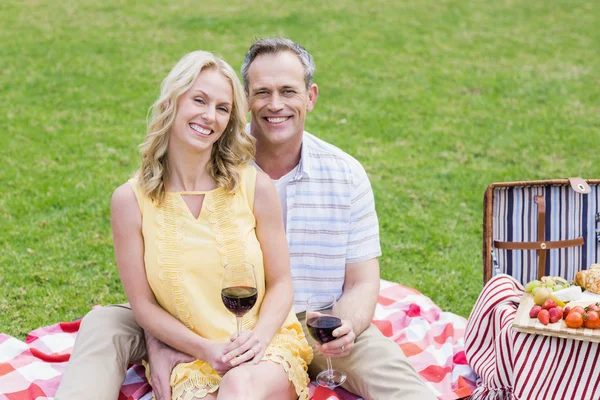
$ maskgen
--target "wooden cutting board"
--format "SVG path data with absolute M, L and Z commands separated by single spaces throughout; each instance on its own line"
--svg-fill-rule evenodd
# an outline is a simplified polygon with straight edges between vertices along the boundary
M 547 325 L 543 325 L 537 318 L 529 318 L 529 312 L 534 305 L 533 296 L 529 293 L 525 293 L 523 296 L 512 326 L 516 331 L 525 333 L 559 337 L 563 338 L 594 342 L 600 342 L 600 328 L 595 329 L 583 328 L 568 328 L 562 319 L 555 323 L 551 323 Z M 586 306 L 594 302 L 591 301 L 575 301 L 567 303 L 568 306 L 573 307 L 577 305 Z

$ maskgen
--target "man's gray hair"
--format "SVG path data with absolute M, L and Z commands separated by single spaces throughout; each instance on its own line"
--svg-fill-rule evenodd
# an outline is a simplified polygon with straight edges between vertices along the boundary
M 258 39 L 250 48 L 246 54 L 241 70 L 245 91 L 249 95 L 249 82 L 248 71 L 251 64 L 259 55 L 266 54 L 277 54 L 286 51 L 291 51 L 297 55 L 304 69 L 304 79 L 307 90 L 313 82 L 314 73 L 316 68 L 314 60 L 312 56 L 304 47 L 288 38 L 274 37 L 269 38 Z

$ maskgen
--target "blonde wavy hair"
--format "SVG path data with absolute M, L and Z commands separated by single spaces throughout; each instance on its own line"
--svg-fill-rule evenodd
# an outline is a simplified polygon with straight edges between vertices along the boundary
M 235 192 L 239 184 L 239 167 L 252 161 L 255 152 L 254 139 L 245 132 L 247 105 L 243 87 L 232 67 L 221 58 L 207 51 L 194 51 L 184 56 L 172 69 L 161 85 L 160 96 L 149 109 L 150 118 L 148 124 L 146 137 L 140 148 L 142 159 L 141 168 L 136 172 L 136 177 L 143 192 L 159 205 L 163 202 L 165 195 L 165 181 L 168 170 L 167 156 L 170 131 L 177 113 L 177 104 L 179 97 L 189 90 L 204 68 L 215 68 L 231 83 L 233 94 L 233 102 L 229 122 L 223 134 L 213 146 L 208 171 L 215 180 L 218 186 L 231 193 Z

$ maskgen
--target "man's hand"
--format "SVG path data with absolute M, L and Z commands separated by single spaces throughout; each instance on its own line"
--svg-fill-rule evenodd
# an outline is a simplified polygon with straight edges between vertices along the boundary
M 337 303 L 337 314 L 342 320 L 348 322 L 353 333 L 348 341 L 354 343 L 355 337 L 359 335 L 370 326 L 377 303 L 380 281 L 378 258 L 374 258 L 356 263 L 350 263 L 346 264 L 346 274 L 344 283 L 343 292 Z M 338 347 L 344 346 L 344 350 L 347 350 L 348 343 L 340 343 Z M 341 333 L 335 336 L 341 339 L 344 333 Z M 348 332 L 347 328 L 343 332 Z
M 171 400 L 171 394 L 170 379 L 173 368 L 180 363 L 192 362 L 196 359 L 189 355 L 180 352 L 161 342 L 149 333 L 145 332 L 148 361 L 151 365 L 150 372 L 152 383 L 152 389 L 157 400 Z
M 352 322 L 349 320 L 342 320 L 342 325 L 333 331 L 333 335 L 336 339 L 322 345 L 317 343 L 316 347 L 323 355 L 332 358 L 342 358 L 348 356 L 351 352 L 355 342 L 356 336 L 352 327 Z

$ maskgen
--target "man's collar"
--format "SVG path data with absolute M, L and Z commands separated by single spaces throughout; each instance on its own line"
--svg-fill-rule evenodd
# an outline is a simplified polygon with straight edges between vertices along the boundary
M 309 132 L 303 131 L 301 150 L 301 154 L 299 162 L 299 166 L 297 171 L 295 175 L 292 179 L 292 181 L 298 180 L 305 176 L 310 178 L 311 164 L 311 159 L 309 154 L 309 150 L 307 144 L 307 136 L 310 136 Z M 245 130 L 250 136 L 251 134 L 250 123 L 247 123 Z M 262 171 L 262 170 L 255 161 L 253 163 L 258 169 Z
M 296 175 L 293 180 L 298 180 L 304 177 L 310 177 L 311 165 L 311 159 L 309 153 L 309 147 L 307 144 L 307 136 L 308 134 L 305 130 L 303 133 L 301 151 L 301 155 L 299 163 L 299 167 Z

